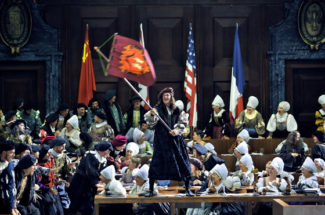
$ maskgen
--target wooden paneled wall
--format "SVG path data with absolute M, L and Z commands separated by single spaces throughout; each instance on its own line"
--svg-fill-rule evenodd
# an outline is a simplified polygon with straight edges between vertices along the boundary
M 260 103 L 258 110 L 262 112 L 265 118 L 269 117 L 268 63 L 267 54 L 269 42 L 268 27 L 280 21 L 284 17 L 283 0 L 247 0 L 237 1 L 233 0 L 177 1 L 161 1 L 145 0 L 141 1 L 125 0 L 118 3 L 100 0 L 86 1 L 61 0 L 55 1 L 47 0 L 44 15 L 47 22 L 60 30 L 61 44 L 61 50 L 64 54 L 62 68 L 62 100 L 73 105 L 77 103 L 78 85 L 80 72 L 83 43 L 86 24 L 89 24 L 89 38 L 91 47 L 102 44 L 106 39 L 115 32 L 135 39 L 139 39 L 139 24 L 143 22 L 145 44 L 156 67 L 157 83 L 150 88 L 150 98 L 152 104 L 156 102 L 156 95 L 163 87 L 170 86 L 175 88 L 176 99 L 181 99 L 185 102 L 183 87 L 189 23 L 193 22 L 197 67 L 199 128 L 203 128 L 208 120 L 208 116 L 211 111 L 211 102 L 216 94 L 222 95 L 227 109 L 229 104 L 230 84 L 235 27 L 238 22 L 242 57 L 245 73 L 245 83 L 244 100 L 245 104 L 250 95 L 258 96 Z M 118 100 L 125 111 L 129 104 L 129 99 L 133 94 L 129 88 L 118 78 L 103 75 L 97 54 L 92 52 L 97 88 L 95 97 L 102 98 L 106 90 L 116 88 L 118 92 Z M 106 47 L 102 49 L 105 54 L 109 54 L 110 42 Z

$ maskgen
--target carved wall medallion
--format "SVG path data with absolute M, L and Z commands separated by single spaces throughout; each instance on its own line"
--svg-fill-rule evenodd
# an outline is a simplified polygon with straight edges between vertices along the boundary
M 23 0 L 4 0 L 0 5 L 0 35 L 1 39 L 11 50 L 11 54 L 20 53 L 20 48 L 24 46 L 29 40 L 31 34 L 32 24 L 32 17 L 29 8 Z
M 309 45 L 311 50 L 318 50 L 319 46 L 320 45 L 325 42 L 325 2 L 322 0 L 304 0 L 301 4 L 298 13 L 298 27 L 299 33 L 303 41 Z

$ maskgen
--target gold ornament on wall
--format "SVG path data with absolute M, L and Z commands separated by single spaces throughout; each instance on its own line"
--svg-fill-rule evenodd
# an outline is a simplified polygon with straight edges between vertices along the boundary
M 28 5 L 22 0 L 3 0 L 0 4 L 0 37 L 4 44 L 10 48 L 12 54 L 19 54 L 20 48 L 27 44 L 29 40 L 31 34 L 32 24 L 32 17 Z
M 300 6 L 298 13 L 298 30 L 301 37 L 304 42 L 309 45 L 311 50 L 318 50 L 320 45 L 325 42 L 325 0 L 303 0 Z

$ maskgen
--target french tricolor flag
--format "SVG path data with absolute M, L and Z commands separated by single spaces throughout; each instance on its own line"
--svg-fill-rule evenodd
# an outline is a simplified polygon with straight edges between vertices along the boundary
M 243 101 L 243 92 L 245 81 L 243 68 L 242 63 L 241 55 L 239 38 L 238 33 L 238 22 L 236 25 L 235 39 L 234 42 L 233 63 L 232 71 L 231 84 L 230 97 L 229 112 L 230 116 L 232 119 L 236 119 L 240 113 L 244 110 Z

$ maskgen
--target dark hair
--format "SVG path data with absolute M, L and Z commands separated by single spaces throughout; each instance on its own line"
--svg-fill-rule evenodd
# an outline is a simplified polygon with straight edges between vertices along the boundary
M 296 139 L 297 135 L 299 132 L 297 131 L 293 131 L 295 132 L 290 132 L 288 135 L 287 139 L 286 140 L 286 145 L 289 152 L 292 152 L 293 149 L 298 152 L 300 152 L 303 147 L 303 140 L 300 136 L 300 138 L 297 142 Z
M 202 138 L 204 137 L 204 132 L 201 130 L 197 130 L 194 132 Z

